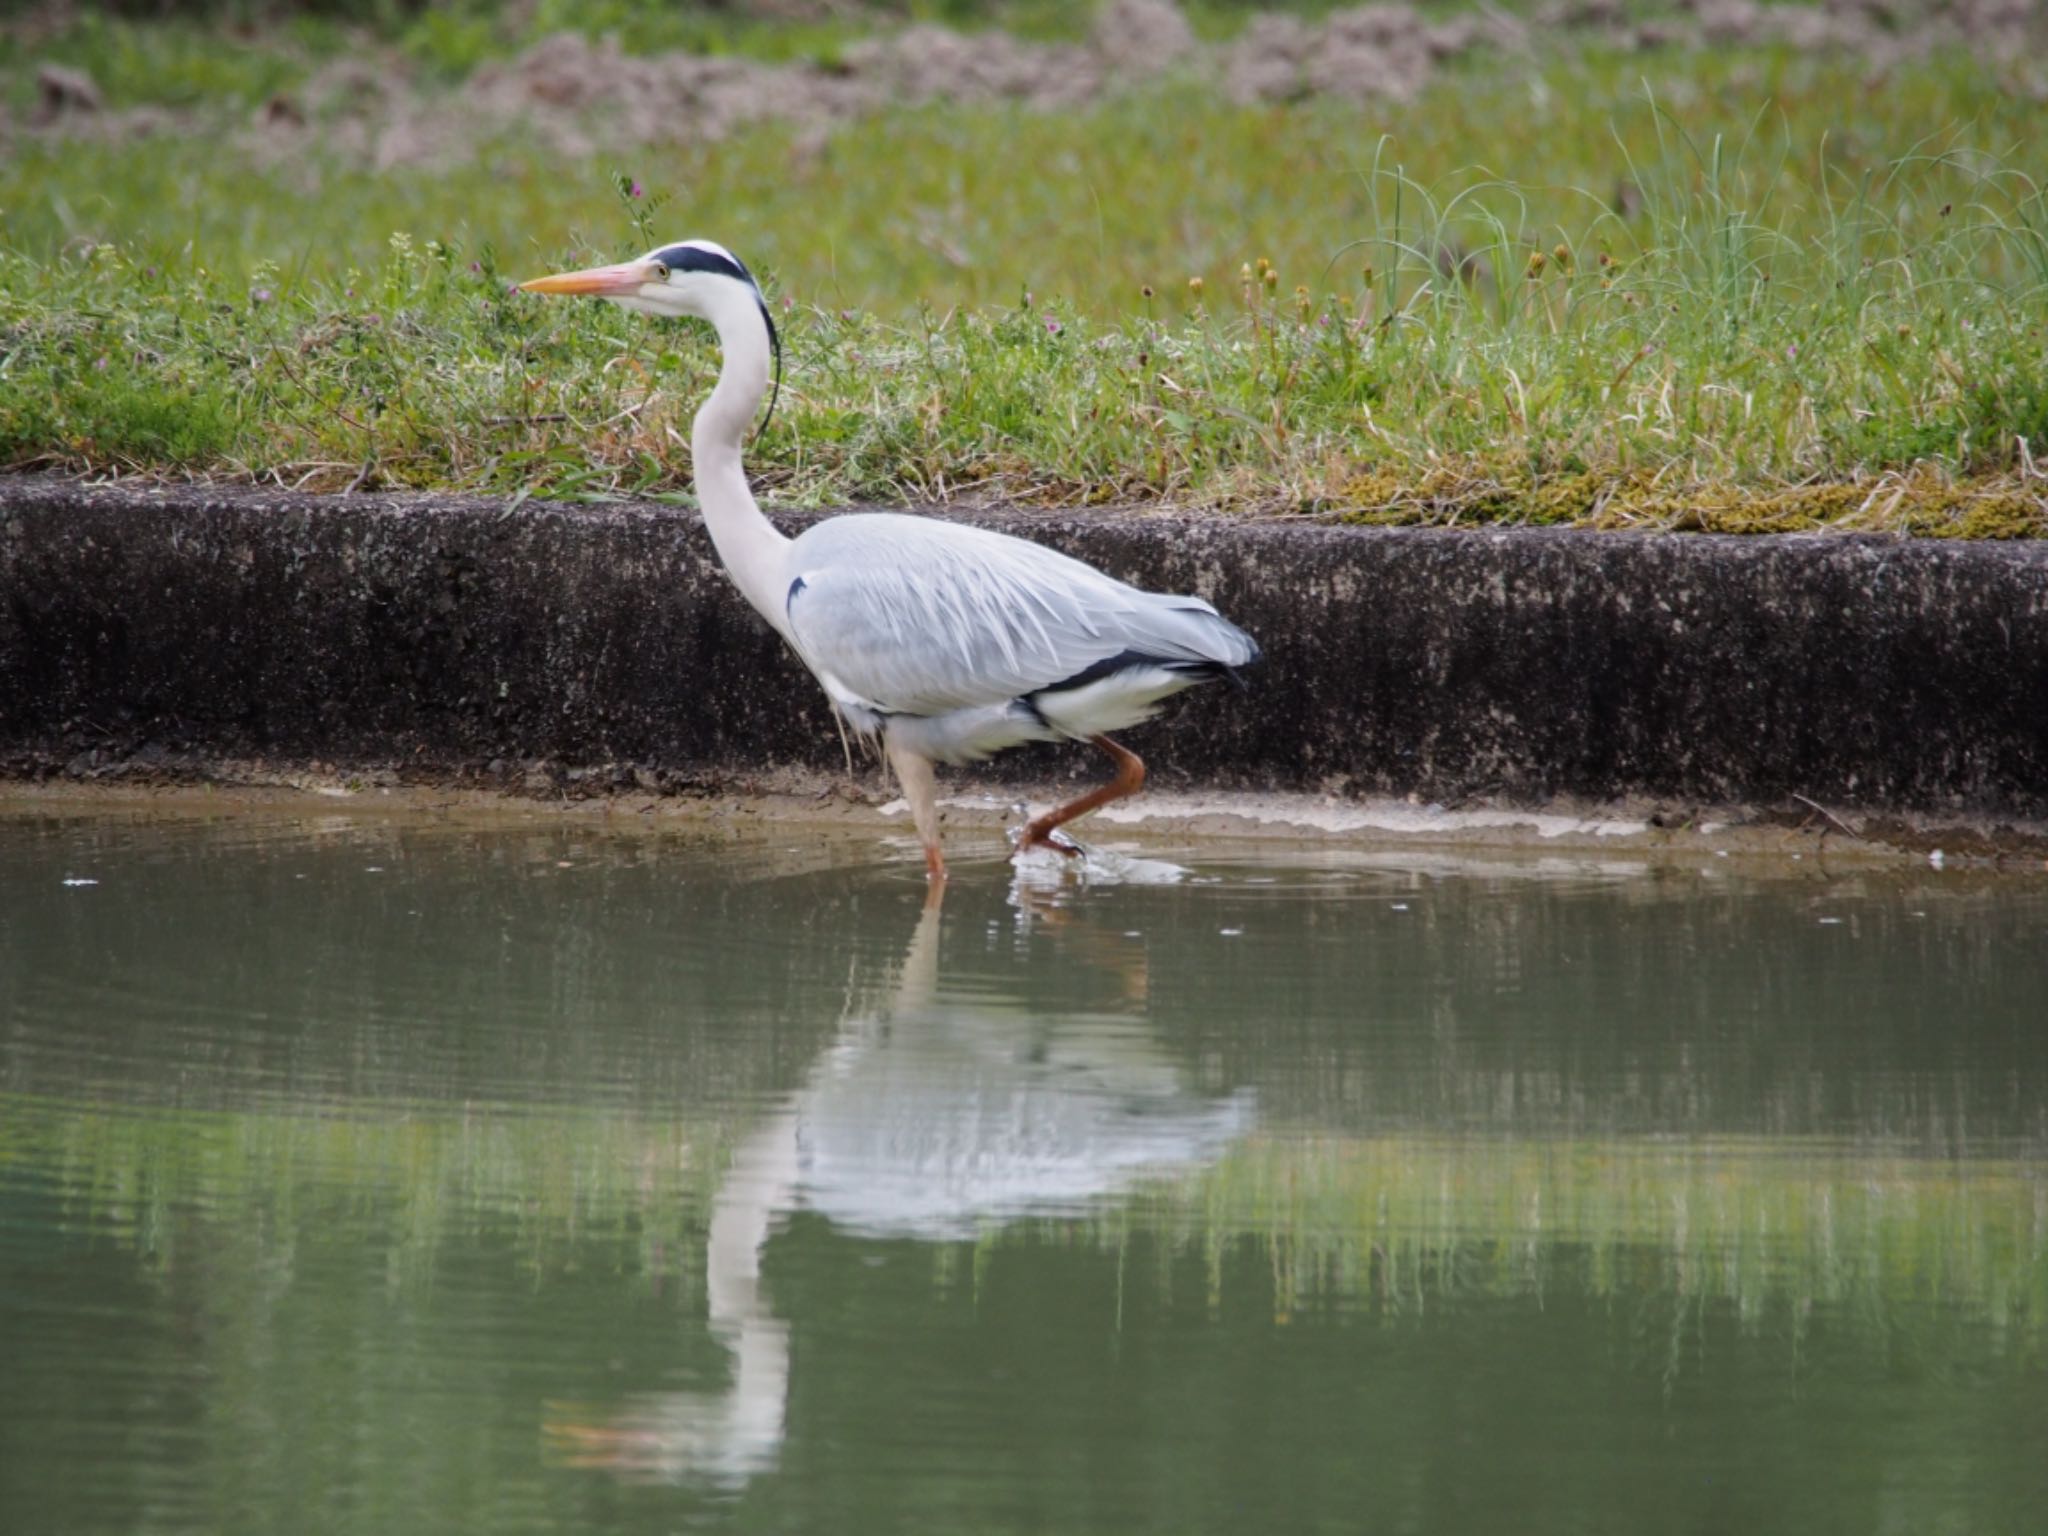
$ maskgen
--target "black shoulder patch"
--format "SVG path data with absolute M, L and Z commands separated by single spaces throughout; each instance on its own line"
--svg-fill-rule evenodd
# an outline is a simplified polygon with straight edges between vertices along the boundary
M 684 243 L 667 247 L 655 253 L 655 258 L 672 270 L 714 273 L 735 278 L 755 286 L 755 281 L 746 267 L 735 258 L 694 245 Z
M 1085 687 L 1127 670 L 1139 668 L 1154 668 L 1205 681 L 1227 674 L 1232 670 L 1225 664 L 1203 658 L 1167 657 L 1152 655 L 1132 648 L 1096 662 L 1068 677 L 1035 690 L 1027 697 L 1027 702 L 1048 694 L 1055 694 Z
M 797 576 L 790 585 L 785 601 L 785 611 L 787 612 L 793 603 L 796 596 L 805 589 L 807 584 L 803 576 Z

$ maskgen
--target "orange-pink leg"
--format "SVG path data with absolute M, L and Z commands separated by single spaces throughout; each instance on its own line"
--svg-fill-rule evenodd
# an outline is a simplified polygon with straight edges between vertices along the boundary
M 931 760 L 892 742 L 884 735 L 884 750 L 908 805 L 925 854 L 928 880 L 936 885 L 945 881 L 947 872 L 939 841 L 934 771 Z
M 1137 793 L 1145 782 L 1145 768 L 1142 759 L 1105 735 L 1096 735 L 1090 741 L 1111 757 L 1116 769 L 1112 781 L 1031 821 L 1021 833 L 1019 847 L 1043 846 L 1071 856 L 1079 855 L 1082 850 L 1070 842 L 1053 840 L 1051 834 L 1059 827 L 1105 805 Z

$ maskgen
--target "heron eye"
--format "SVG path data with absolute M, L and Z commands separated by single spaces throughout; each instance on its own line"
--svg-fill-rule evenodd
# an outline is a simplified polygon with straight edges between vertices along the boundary
M 664 263 L 656 262 L 653 267 L 655 279 L 659 281 L 666 281 L 669 276 L 669 269 Z

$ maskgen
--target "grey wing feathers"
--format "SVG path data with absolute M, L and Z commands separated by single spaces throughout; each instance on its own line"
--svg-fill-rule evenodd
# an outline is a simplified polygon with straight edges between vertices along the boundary
M 887 713 L 929 715 L 1021 697 L 1052 687 L 1125 655 L 1222 669 L 1244 665 L 1258 654 L 1254 643 L 1201 598 L 1145 593 L 1041 545 L 970 527 L 899 514 L 862 514 L 830 519 L 803 534 L 791 548 L 790 633 L 803 659 L 840 700 Z

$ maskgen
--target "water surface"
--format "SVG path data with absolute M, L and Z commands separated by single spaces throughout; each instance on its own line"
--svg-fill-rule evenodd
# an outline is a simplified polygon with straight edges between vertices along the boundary
M 1669 1531 L 2037 1531 L 2048 1491 L 2048 882 L 1959 871 L 1302 855 L 1148 847 L 1184 877 L 1075 886 L 964 861 L 939 908 L 900 853 L 864 840 L 271 816 L 183 819 L 0 814 L 0 1521 L 9 1531 Z

